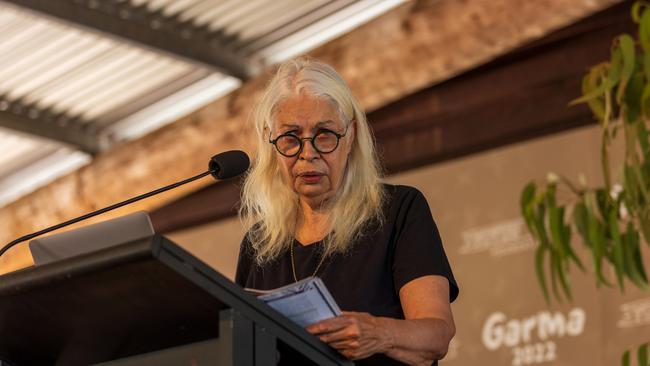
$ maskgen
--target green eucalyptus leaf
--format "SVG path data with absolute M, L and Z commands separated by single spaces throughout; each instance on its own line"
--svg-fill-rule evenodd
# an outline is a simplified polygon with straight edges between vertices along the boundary
M 645 285 L 641 287 L 647 287 L 649 283 L 648 280 L 643 259 L 643 255 L 641 251 L 641 247 L 640 242 L 639 233 L 632 227 L 630 231 L 632 243 L 632 248 L 631 252 L 633 261 L 632 260 L 633 265 L 638 273 L 640 277 L 640 281 Z
M 646 84 L 643 89 L 640 99 L 640 103 L 641 111 L 642 115 L 646 118 L 650 118 L 650 84 Z M 650 55 L 645 55 L 648 56 Z
M 627 107 L 627 120 L 634 123 L 638 121 L 642 113 L 641 103 L 645 85 L 644 75 L 642 71 L 634 69 L 636 70 L 629 80 L 624 95 L 624 102 Z
M 536 186 L 534 182 L 530 181 L 525 187 L 521 194 L 520 203 L 521 213 L 524 218 L 528 228 L 532 235 L 539 241 L 539 235 L 536 231 L 536 228 L 534 214 L 534 202 Z
M 629 349 L 627 352 L 626 350 L 622 356 L 621 363 L 622 366 L 630 366 L 630 354 Z
M 580 270 L 584 272 L 585 268 L 582 262 L 573 249 L 571 243 L 572 231 L 570 226 L 564 223 L 564 218 L 565 208 L 561 206 L 560 216 L 561 220 L 560 231 L 561 245 L 564 251 L 573 262 L 577 265 Z
M 546 229 L 545 220 L 546 207 L 544 203 L 545 202 L 544 198 L 546 193 L 542 192 L 536 199 L 537 203 L 536 210 L 533 210 L 534 226 L 538 235 L 538 240 L 540 241 L 540 245 L 545 246 L 550 246 L 548 238 Z
M 612 52 L 611 59 L 608 71 L 606 75 L 605 82 L 611 86 L 608 88 L 612 88 L 620 82 L 622 75 L 624 66 L 623 59 L 623 50 L 619 47 L 615 47 Z
M 640 245 L 637 245 L 633 253 L 633 257 L 635 266 L 640 276 L 640 281 L 641 283 L 640 288 L 646 290 L 650 289 L 650 285 L 644 263 L 642 253 L 640 249 Z
M 588 215 L 586 206 L 584 202 L 581 201 L 576 204 L 574 208 L 573 215 L 574 223 L 585 244 L 586 244 L 590 247 L 592 246 L 589 240 L 588 235 Z
M 572 301 L 572 294 L 567 278 L 567 271 L 565 266 L 563 266 L 564 260 L 560 257 L 555 263 L 559 281 L 562 289 L 566 298 L 570 301 Z
M 552 247 L 555 255 L 555 261 L 552 262 L 553 268 L 557 273 L 557 278 L 561 285 L 567 300 L 572 298 L 570 289 L 568 285 L 567 276 L 567 268 L 564 264 L 568 264 L 569 259 L 573 260 L 583 271 L 584 267 L 579 259 L 572 250 L 570 246 L 570 229 L 564 225 L 564 215 L 565 207 L 549 206 L 549 224 L 553 245 Z
M 532 181 L 525 186 L 525 187 L 521 194 L 521 198 L 520 201 L 522 209 L 522 213 L 523 212 L 525 207 L 527 207 L 531 204 L 532 204 L 535 196 L 536 186 L 536 184 Z
M 623 67 L 621 77 L 629 79 L 633 73 L 635 68 L 636 52 L 635 53 L 634 39 L 628 34 L 621 34 L 617 39 L 622 55 Z
M 603 227 L 596 216 L 594 214 L 592 210 L 588 210 L 588 226 L 589 240 L 593 246 L 592 254 L 594 262 L 594 267 L 597 283 L 599 285 L 612 286 L 605 278 L 603 274 L 602 263 L 605 256 L 606 246 L 606 240 Z
M 633 20 L 635 23 L 639 23 L 640 21 L 641 16 L 641 12 L 643 4 L 639 1 L 638 1 L 633 4 L 633 5 L 631 9 L 631 16 Z
M 550 262 L 551 284 L 551 288 L 555 297 L 558 302 L 562 302 L 563 300 L 558 289 L 558 282 L 561 280 L 558 278 L 560 270 L 562 270 L 561 261 L 557 252 L 551 248 L 550 251 Z
M 623 96 L 635 70 L 635 58 L 636 56 L 634 44 L 634 40 L 627 34 L 623 34 L 616 39 L 615 46 L 620 50 L 622 66 L 621 71 L 620 80 L 617 91 L 616 98 L 619 103 L 623 100 Z M 612 62 L 615 62 L 613 58 Z
M 649 54 L 646 50 L 645 52 L 647 52 L 643 54 L 643 60 L 642 58 L 643 65 L 643 69 L 645 77 L 646 75 L 646 80 L 650 74 L 650 52 Z
M 601 216 L 604 220 L 608 220 L 611 203 L 611 197 L 609 193 L 604 188 L 600 188 L 595 191 L 595 196 L 598 209 Z
M 644 289 L 648 287 L 647 278 L 646 278 L 641 256 L 639 241 L 639 235 L 630 221 L 628 223 L 626 232 L 623 238 L 625 255 L 624 268 L 627 275 L 637 287 Z
M 639 22 L 639 41 L 644 51 L 649 52 L 650 50 L 650 13 L 647 8 L 642 13 Z
M 555 207 L 556 205 L 556 199 L 557 183 L 555 182 L 551 182 L 547 184 L 546 195 L 546 201 L 549 207 Z
M 643 203 L 646 204 L 650 201 L 648 198 L 647 184 L 644 178 L 640 168 L 639 165 L 631 165 L 631 170 L 632 168 L 634 175 L 634 177 L 637 181 L 640 194 L 641 192 L 641 196 L 643 199 Z
M 562 244 L 563 241 L 562 236 L 562 218 L 563 208 L 558 207 L 554 206 L 549 206 L 549 227 L 551 232 L 551 236 L 554 249 L 559 253 L 561 257 L 565 257 L 567 254 L 563 245 Z
M 645 181 L 647 182 L 650 181 L 650 159 L 647 158 L 650 157 L 650 151 L 646 152 L 643 152 L 644 160 L 641 164 L 641 171 Z M 638 133 L 639 137 L 643 136 L 643 133 L 649 133 L 645 129 L 645 127 L 643 127 L 644 131 L 641 131 Z M 640 126 L 644 125 L 641 123 L 639 123 Z
M 648 343 L 641 345 L 638 349 L 637 353 L 637 357 L 638 365 L 641 366 L 648 366 Z
M 605 101 L 603 97 L 599 96 L 587 100 L 588 105 L 595 117 L 599 120 L 605 119 Z M 588 73 L 583 77 L 582 84 L 582 94 L 585 95 L 597 87 L 597 83 L 599 82 L 600 76 L 597 71 L 593 71 Z M 649 112 L 650 114 L 650 108 L 648 108 Z M 650 107 L 650 102 L 648 102 L 648 103 Z
M 636 124 L 637 130 L 637 134 L 639 143 L 642 149 L 642 154 L 647 157 L 650 153 L 650 146 L 648 129 L 643 121 L 639 119 Z M 644 176 L 647 180 L 648 176 L 648 170 L 649 164 L 644 164 Z
M 620 232 L 618 225 L 618 219 L 617 214 L 615 210 L 611 210 L 609 216 L 609 229 L 612 237 L 612 241 L 613 247 L 612 246 L 613 261 L 616 277 L 619 287 L 623 292 L 624 288 L 623 276 L 625 264 L 624 261 L 624 252 L 622 240 Z
M 611 64 L 601 64 L 594 67 L 591 71 L 596 75 L 593 76 L 598 82 L 593 85 L 593 89 L 590 89 L 580 97 L 570 102 L 569 105 L 573 105 L 586 102 L 587 101 L 602 95 L 614 88 L 620 80 L 622 68 L 622 54 L 619 48 L 617 48 L 613 51 Z
M 570 259 L 576 264 L 579 269 L 583 272 L 585 271 L 585 267 L 581 260 L 577 255 L 573 249 L 571 245 L 571 227 L 567 225 L 564 225 L 563 230 L 563 244 L 567 253 L 568 253 Z
M 536 249 L 535 259 L 535 263 L 536 275 L 545 300 L 547 304 L 550 304 L 550 299 L 544 269 L 544 259 L 546 251 L 548 247 L 541 245 Z
M 634 174 L 631 168 L 626 164 L 623 168 L 623 184 L 625 195 L 625 199 L 626 207 L 632 216 L 639 211 L 639 199 L 637 185 L 637 180 L 634 178 Z
M 644 238 L 646 244 L 650 245 L 650 218 L 647 213 L 647 208 L 645 208 L 643 213 L 642 211 L 638 216 L 639 224 L 640 228 Z

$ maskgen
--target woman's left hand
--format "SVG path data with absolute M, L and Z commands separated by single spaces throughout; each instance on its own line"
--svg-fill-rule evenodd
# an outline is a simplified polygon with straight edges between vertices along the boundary
M 385 322 L 385 318 L 381 318 L 373 316 L 367 313 L 351 312 L 345 312 L 340 316 L 325 320 L 307 327 L 307 331 L 319 337 L 319 339 L 337 350 L 349 359 L 354 360 L 364 358 L 376 353 L 385 353 L 390 347 L 390 333 Z

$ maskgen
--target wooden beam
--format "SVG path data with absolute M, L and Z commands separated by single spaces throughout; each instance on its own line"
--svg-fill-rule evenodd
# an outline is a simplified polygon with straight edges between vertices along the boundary
M 388 173 L 394 173 L 462 156 L 511 143 L 594 123 L 595 119 L 585 105 L 569 107 L 567 103 L 580 95 L 582 77 L 590 66 L 608 59 L 613 38 L 623 32 L 632 33 L 636 28 L 629 15 L 629 4 L 623 3 L 557 32 L 454 79 L 426 89 L 382 108 L 370 114 L 375 135 Z
M 567 103 L 580 93 L 580 82 L 587 66 L 600 62 L 608 57 L 611 39 L 618 34 L 634 31 L 634 26 L 629 19 L 629 4 L 620 4 L 505 55 L 494 61 L 453 79 L 410 95 L 368 114 L 374 131 L 387 173 L 394 173 L 545 135 L 593 123 L 590 111 L 583 105 L 568 108 Z M 237 185 L 217 183 L 204 188 L 169 205 L 159 208 L 152 213 L 152 219 L 160 232 L 168 232 L 193 226 L 235 215 L 240 192 Z
M 441 82 L 490 61 L 503 54 L 620 1 L 616 0 L 539 0 L 535 1 L 503 0 L 477 1 L 445 0 L 435 1 L 423 0 L 408 3 L 314 51 L 312 55 L 333 65 L 350 84 L 355 94 L 369 111 L 433 84 Z M 246 122 L 251 108 L 266 83 L 268 74 L 247 81 L 240 89 L 194 113 L 139 140 L 127 143 L 99 156 L 89 165 L 5 207 L 0 210 L 0 242 L 8 242 L 13 238 L 94 209 L 184 178 L 204 170 L 207 161 L 215 152 L 236 148 L 251 151 L 251 132 Z M 0 259 L 0 273 L 29 265 L 31 259 L 23 246 L 15 248 Z M 152 210 L 188 193 L 188 189 L 180 189 L 133 207 Z

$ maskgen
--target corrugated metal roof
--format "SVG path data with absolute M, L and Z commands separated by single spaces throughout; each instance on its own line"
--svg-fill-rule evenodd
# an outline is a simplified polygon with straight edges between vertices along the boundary
M 0 11 L 3 16 L 3 24 L 16 24 L 9 32 L 0 32 L 0 54 L 4 55 L 0 61 L 0 93 L 12 100 L 21 100 L 40 109 L 77 116 L 89 122 L 129 101 L 138 99 L 170 82 L 195 71 L 196 66 L 173 58 L 76 28 L 18 9 L 0 4 Z
M 0 128 L 0 178 L 0 204 L 10 202 L 40 186 L 48 183 L 57 177 L 68 173 L 87 163 L 91 160 L 90 156 L 58 144 L 32 137 L 20 135 Z
M 37 120 L 43 111 L 56 116 L 59 126 L 65 126 L 66 121 L 75 121 L 75 127 L 94 133 L 105 146 L 121 141 L 137 138 L 198 108 L 231 91 L 241 85 L 239 80 L 198 62 L 193 62 L 65 22 L 0 1 L 0 111 L 11 111 L 15 104 L 22 110 L 27 109 L 29 118 Z M 150 12 L 182 23 L 189 23 L 219 37 L 220 45 L 237 55 L 264 65 L 269 65 L 305 52 L 398 5 L 405 0 L 249 0 L 117 0 L 122 4 L 130 4 L 133 8 L 144 7 Z M 0 206 L 90 160 L 91 156 L 65 145 L 0 128 Z M 37 174 L 30 167 L 40 167 L 37 179 L 29 179 Z M 47 167 L 41 163 L 50 155 Z M 52 155 L 60 164 L 52 164 Z M 31 185 L 19 182 L 38 182 Z

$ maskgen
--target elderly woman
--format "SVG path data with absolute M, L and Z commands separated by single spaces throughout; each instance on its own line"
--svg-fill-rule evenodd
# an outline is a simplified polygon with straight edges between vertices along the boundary
M 270 82 L 254 114 L 258 147 L 256 160 L 244 183 L 241 214 L 249 229 L 242 243 L 235 282 L 248 288 L 273 289 L 312 276 L 320 276 L 343 311 L 343 315 L 309 326 L 307 330 L 360 365 L 369 364 L 384 365 L 397 364 L 432 365 L 445 355 L 455 330 L 450 304 L 457 296 L 458 289 L 425 198 L 419 191 L 411 187 L 388 185 L 381 182 L 373 138 L 363 111 L 340 76 L 328 65 L 310 59 L 298 59 L 284 63 Z

